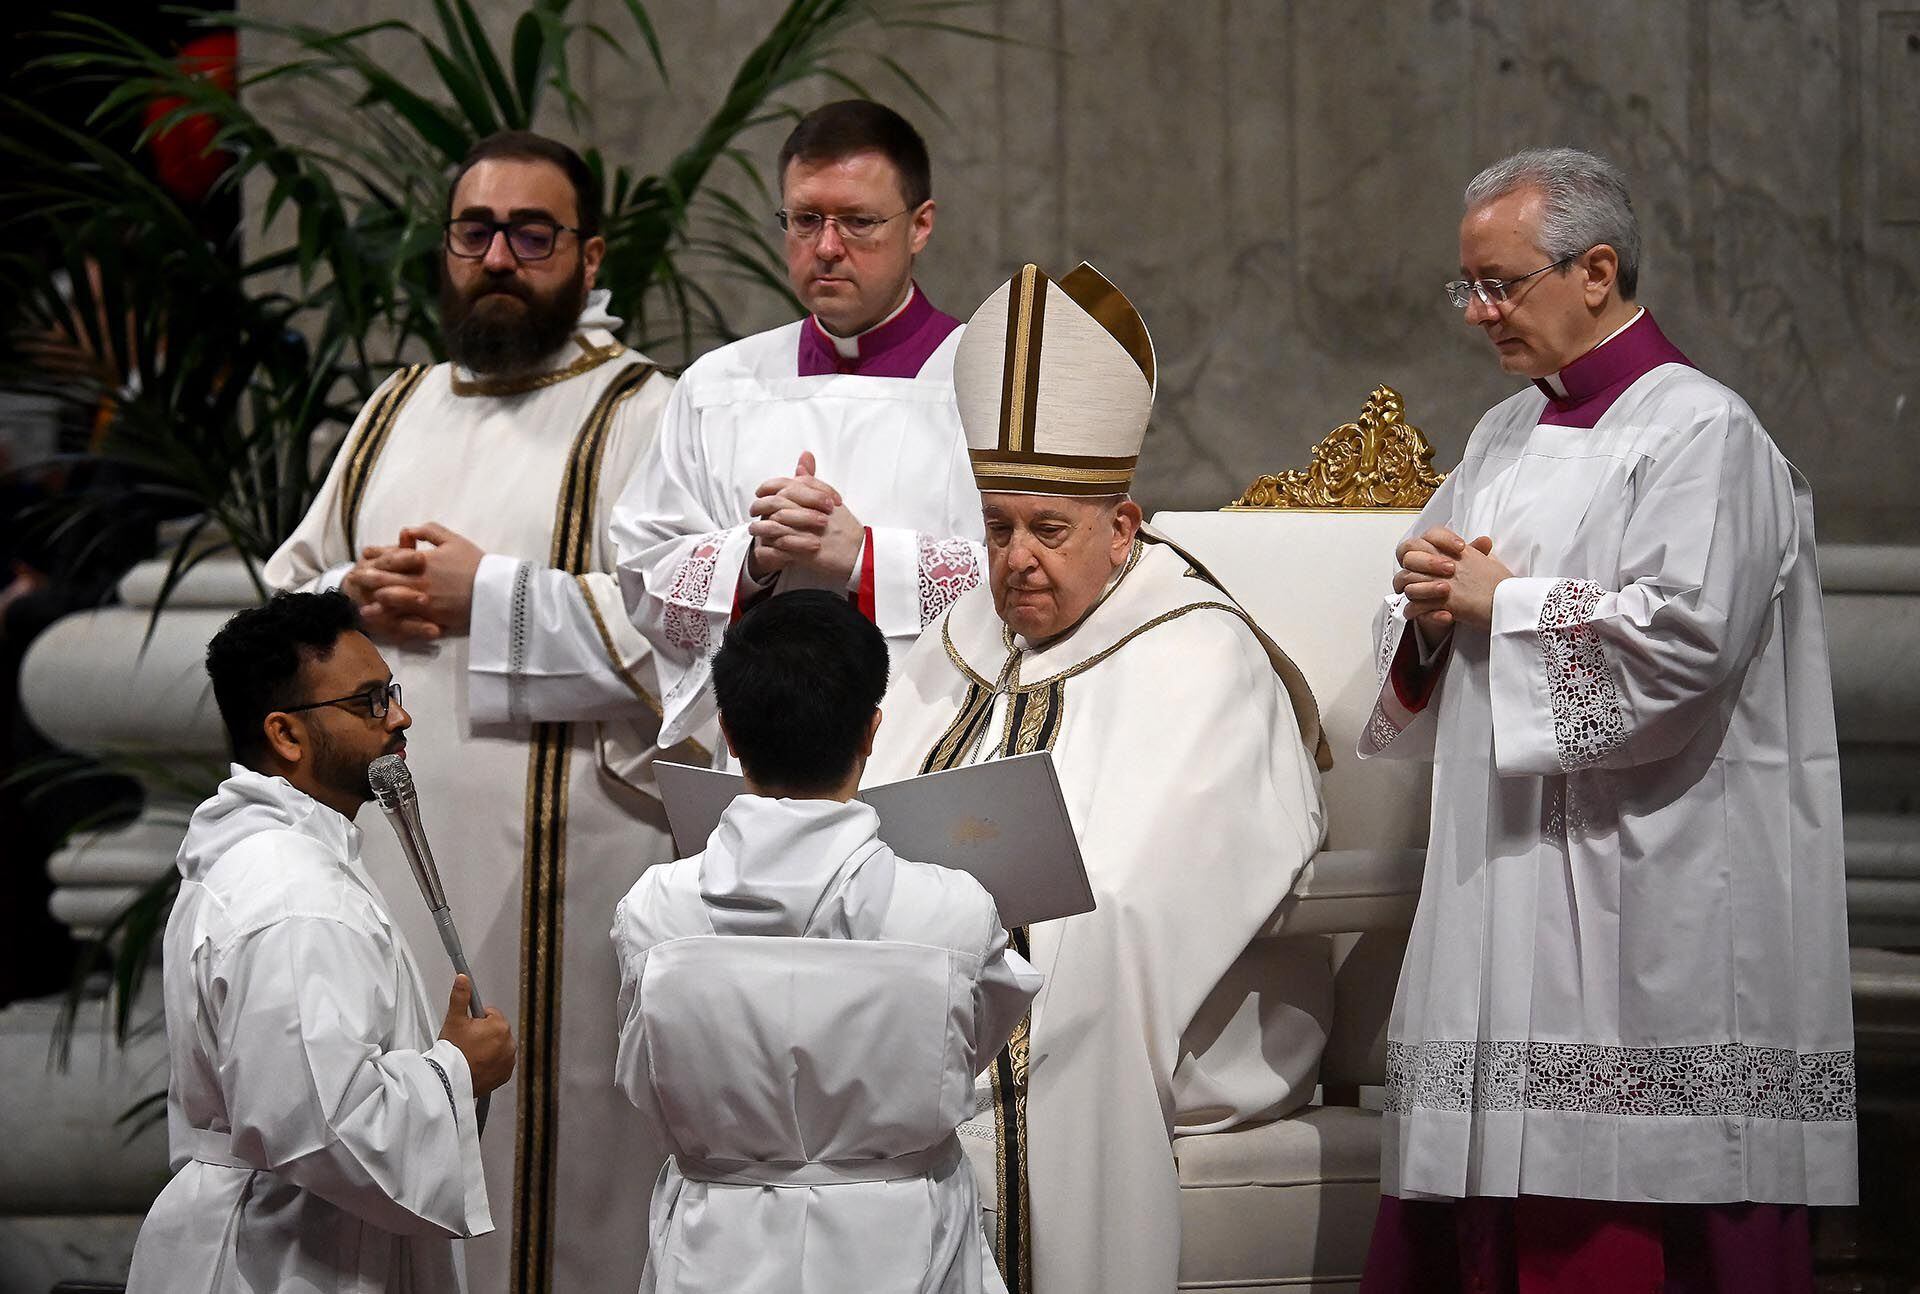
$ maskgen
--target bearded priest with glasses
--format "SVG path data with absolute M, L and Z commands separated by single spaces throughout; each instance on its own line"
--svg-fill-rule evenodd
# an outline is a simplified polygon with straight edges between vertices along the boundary
M 845 594 L 887 637 L 894 661 L 947 606 L 979 581 L 982 565 L 980 510 L 951 386 L 960 322 L 934 308 L 912 278 L 915 264 L 933 232 L 935 212 L 926 146 L 912 126 L 883 104 L 851 99 L 820 107 L 797 123 L 778 155 L 788 279 L 809 317 L 715 350 L 688 368 L 667 407 L 660 432 L 614 517 L 621 578 L 634 621 L 653 645 L 664 691 L 663 741 L 693 733 L 713 715 L 710 660 L 730 619 L 765 596 L 792 589 L 819 588 Z
M 612 505 L 652 437 L 673 382 L 620 343 L 595 280 L 603 254 L 599 182 L 573 149 L 535 134 L 509 132 L 480 142 L 453 178 L 445 227 L 441 312 L 449 363 L 403 369 L 379 388 L 345 441 L 312 510 L 266 569 L 278 588 L 339 588 L 358 606 L 361 625 L 391 650 L 417 707 L 411 746 L 422 814 L 484 998 L 507 1012 L 525 1046 L 519 1074 L 496 1101 L 483 1148 L 497 1232 L 467 1246 L 474 1291 L 637 1287 L 642 1273 L 647 1189 L 662 1152 L 643 1143 L 611 1082 L 617 971 L 596 932 L 640 869 L 674 855 L 648 767 L 659 744 L 659 687 L 650 650 L 625 615 L 606 531 Z M 367 869 L 388 893 L 410 893 L 413 880 L 395 840 L 383 829 L 366 838 Z M 417 948 L 439 944 L 424 905 L 398 904 L 398 924 Z M 711 738 L 695 738 L 674 757 L 704 762 Z
M 1812 1294 L 1808 1206 L 1856 1203 L 1855 1086 L 1837 750 L 1810 490 L 1739 395 L 1697 369 L 1635 301 L 1641 240 L 1623 175 L 1606 160 L 1571 149 L 1538 149 L 1492 165 L 1467 187 L 1454 301 L 1526 387 L 1484 415 L 1452 473 L 1402 541 L 1376 644 L 1382 686 L 1359 753 L 1435 762 L 1426 875 L 1388 1030 L 1381 1209 L 1362 1291 L 1381 1294 L 1487 1289 L 1539 1294 L 1598 1289 Z

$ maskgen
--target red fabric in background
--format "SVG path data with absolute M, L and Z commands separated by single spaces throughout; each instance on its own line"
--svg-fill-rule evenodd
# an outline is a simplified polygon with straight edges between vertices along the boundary
M 1739 1203 L 1712 1205 L 1660 1205 L 1523 1196 L 1517 1199 L 1473 1198 L 1456 1201 L 1411 1201 L 1382 1197 L 1360 1294 L 1813 1294 L 1809 1215 L 1804 1206 Z
M 230 153 L 210 150 L 219 128 L 214 119 L 201 112 L 183 119 L 150 140 L 158 181 L 185 205 L 196 205 L 206 198 L 217 178 L 233 163 Z M 237 85 L 237 37 L 233 31 L 217 31 L 201 36 L 181 47 L 176 61 L 182 70 L 193 76 L 210 79 L 231 95 Z M 186 103 L 179 97 L 155 99 L 145 111 L 145 124 L 150 128 Z

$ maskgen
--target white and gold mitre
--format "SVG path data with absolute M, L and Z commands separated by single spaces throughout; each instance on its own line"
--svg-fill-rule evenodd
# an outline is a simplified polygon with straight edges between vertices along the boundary
M 989 297 L 968 322 L 953 362 L 956 396 L 978 487 L 983 492 L 1107 497 L 1128 492 L 1151 411 L 1155 379 L 1154 348 L 1143 321 L 1127 297 L 1084 262 L 1056 283 L 1031 264 Z

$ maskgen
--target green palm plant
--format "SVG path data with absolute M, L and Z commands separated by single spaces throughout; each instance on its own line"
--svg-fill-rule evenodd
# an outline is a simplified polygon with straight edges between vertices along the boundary
M 17 95 L 5 101 L 0 160 L 17 179 L 0 192 L 0 248 L 52 232 L 55 258 L 0 254 L 0 288 L 17 304 L 20 328 L 6 358 L 6 384 L 42 390 L 87 411 L 101 428 L 89 459 L 115 467 L 106 487 L 56 500 L 49 524 L 90 541 L 165 514 L 190 518 L 161 590 L 160 608 L 193 564 L 218 550 L 235 549 L 255 570 L 305 515 L 325 465 L 316 450 L 337 436 L 402 355 L 443 354 L 435 306 L 445 176 L 479 138 L 500 129 L 529 129 L 555 111 L 591 140 L 591 113 L 573 72 L 580 48 L 594 41 L 666 77 L 670 62 L 642 0 L 622 0 L 628 38 L 572 15 L 570 0 L 531 0 L 496 46 L 471 0 L 430 0 L 430 22 L 389 19 L 344 31 L 221 12 L 196 18 L 279 49 L 229 87 L 183 68 L 102 19 L 73 13 L 37 73 L 97 92 L 92 118 L 78 126 L 54 120 Z M 763 172 L 740 144 L 747 131 L 799 112 L 788 96 L 810 83 L 866 94 L 856 72 L 878 70 L 937 113 L 938 108 L 897 60 L 856 44 L 860 34 L 917 29 L 983 35 L 948 19 L 972 0 L 791 0 L 741 64 L 714 112 L 659 175 L 637 175 L 590 144 L 581 151 L 605 183 L 607 253 L 601 276 L 632 343 L 690 354 L 702 340 L 733 337 L 720 285 L 739 280 L 792 301 L 766 221 L 713 182 L 724 167 L 774 206 Z M 218 242 L 137 164 L 139 147 L 192 118 L 213 123 L 212 146 L 230 156 L 214 191 L 254 198 L 252 220 Z M 82 972 L 111 964 L 110 1016 L 121 1039 L 137 1024 L 130 1010 L 175 879 L 169 872 L 85 956 Z M 324 135 L 282 127 L 266 108 L 279 93 L 330 124 Z M 395 53 L 425 62 L 427 77 L 402 71 Z M 132 151 L 103 142 L 116 134 L 138 140 Z M 149 122 L 143 115 L 155 100 L 173 104 Z
M 234 88 L 181 67 L 100 18 L 71 14 L 41 73 L 99 87 L 98 107 L 84 127 L 57 124 L 17 99 L 9 106 L 22 128 L 0 134 L 0 157 L 27 178 L 0 200 L 0 228 L 36 224 L 60 229 L 62 275 L 38 261 L 0 261 L 0 276 L 39 335 L 60 338 L 96 361 L 91 382 L 75 383 L 64 365 L 57 392 L 113 411 L 99 452 L 126 466 L 154 506 L 189 513 L 252 561 L 269 554 L 303 514 L 317 483 L 311 469 L 316 438 L 338 430 L 406 352 L 443 355 L 435 305 L 445 175 L 480 137 L 501 129 L 530 129 L 552 109 L 590 138 L 592 114 L 572 72 L 582 45 L 596 41 L 667 76 L 668 60 L 642 0 L 622 0 L 628 38 L 572 15 L 570 0 L 532 0 L 497 48 L 471 0 L 430 0 L 431 23 L 392 18 L 343 31 L 227 13 L 197 19 L 276 46 L 284 56 L 249 69 Z M 605 282 L 631 342 L 688 356 L 703 341 L 735 337 L 719 286 L 737 280 L 792 301 L 765 220 L 712 182 L 723 165 L 765 197 L 770 186 L 739 141 L 755 127 L 799 112 L 786 96 L 809 82 L 867 93 L 855 72 L 877 69 L 939 111 L 899 61 L 855 42 L 862 32 L 928 29 L 983 35 L 948 19 L 954 0 L 791 0 L 752 50 L 695 138 L 656 176 L 609 164 L 596 145 L 581 150 L 607 190 Z M 173 104 L 136 132 L 142 144 L 194 117 L 214 123 L 213 146 L 232 156 L 215 190 L 257 195 L 257 236 L 212 246 L 169 195 L 143 177 L 134 159 L 99 142 L 98 131 L 136 119 L 155 100 Z M 299 98 L 305 118 L 329 121 L 325 136 L 286 130 L 254 103 L 279 93 Z M 95 508 L 64 506 L 63 524 L 97 529 L 112 522 L 105 498 Z M 214 545 L 182 543 L 167 587 Z M 431 76 L 413 76 L 397 67 L 394 51 L 424 62 Z M 56 143 L 86 159 L 80 168 L 55 165 Z

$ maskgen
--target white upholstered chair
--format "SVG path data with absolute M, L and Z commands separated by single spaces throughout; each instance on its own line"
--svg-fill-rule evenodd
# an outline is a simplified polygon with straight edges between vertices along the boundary
M 1401 421 L 1398 395 L 1376 390 L 1359 422 L 1338 428 L 1315 450 L 1310 468 L 1257 482 L 1247 496 L 1269 504 L 1210 513 L 1160 513 L 1150 523 L 1201 562 L 1302 668 L 1318 700 L 1335 764 L 1323 777 L 1329 828 L 1325 845 L 1261 939 L 1243 957 L 1234 977 L 1250 995 L 1283 999 L 1303 957 L 1327 959 L 1333 986 L 1330 1022 L 1316 1102 L 1274 1122 L 1176 1139 L 1183 1226 L 1179 1289 L 1213 1291 L 1272 1289 L 1317 1294 L 1356 1290 L 1378 1201 L 1380 1142 L 1377 1090 L 1384 1080 L 1386 1022 L 1417 896 L 1428 823 L 1429 766 L 1402 761 L 1359 761 L 1354 750 L 1376 692 L 1370 628 L 1391 568 L 1391 551 L 1433 485 L 1426 439 Z

